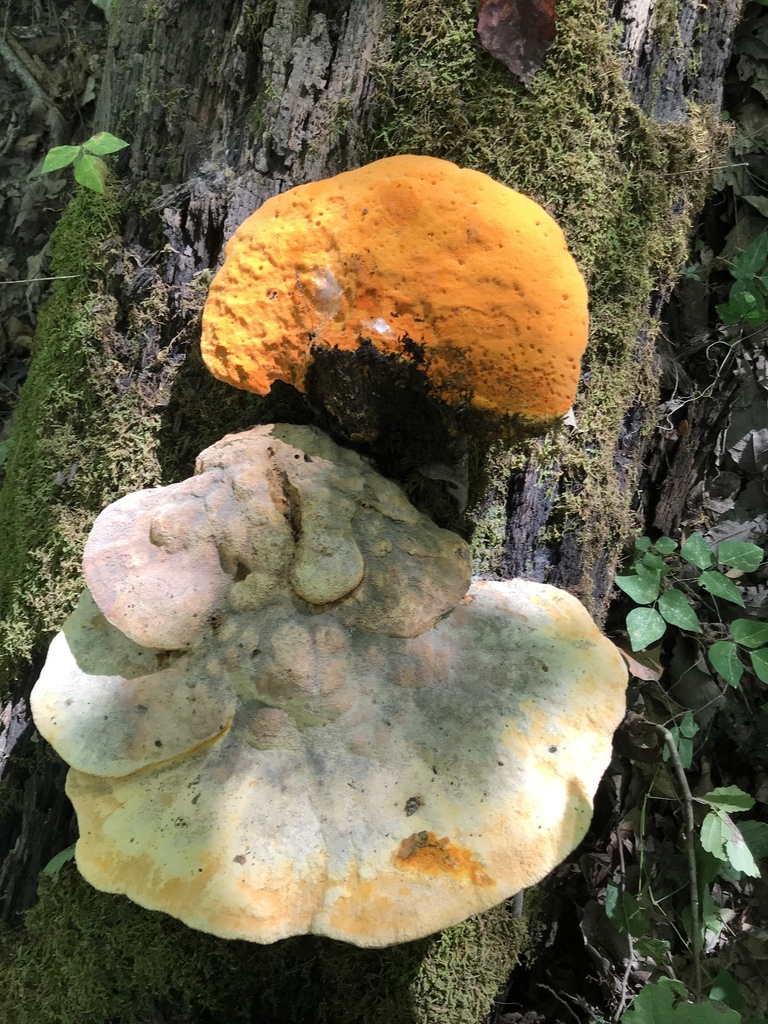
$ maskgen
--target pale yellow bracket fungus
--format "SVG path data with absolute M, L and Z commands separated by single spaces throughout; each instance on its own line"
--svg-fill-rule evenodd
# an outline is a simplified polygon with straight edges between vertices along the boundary
M 573 402 L 588 331 L 587 289 L 557 222 L 532 200 L 480 173 L 428 156 L 403 155 L 384 159 L 329 179 L 304 185 L 268 200 L 239 227 L 227 246 L 225 264 L 213 280 L 203 315 L 202 355 L 213 375 L 238 387 L 265 395 L 277 379 L 304 391 L 306 374 L 318 348 L 356 351 L 364 339 L 382 354 L 414 358 L 426 374 L 432 392 L 452 405 L 469 403 L 477 409 L 541 425 L 565 414 Z
M 420 516 L 395 486 L 313 429 L 281 426 L 231 436 L 204 452 L 198 464 L 199 493 L 207 496 L 212 522 L 206 540 L 189 482 L 143 493 L 134 523 L 107 510 L 89 542 L 89 578 L 94 573 L 100 536 L 121 579 L 85 595 L 52 647 L 31 702 L 37 727 L 71 765 L 67 787 L 79 819 L 78 867 L 90 883 L 222 937 L 269 942 L 294 934 L 315 933 L 369 947 L 408 941 L 456 923 L 535 883 L 572 851 L 588 828 L 593 795 L 611 754 L 611 735 L 623 716 L 626 673 L 623 659 L 575 598 L 551 587 L 521 581 L 468 583 L 465 544 Z M 170 574 L 176 557 L 183 594 L 192 593 L 195 618 L 174 617 L 181 649 L 166 649 L 162 599 L 149 615 L 159 574 L 143 544 L 132 568 L 110 523 L 129 538 L 148 533 Z M 200 589 L 185 589 L 185 574 L 195 558 L 193 547 L 213 538 L 229 588 L 215 575 L 204 612 Z M 181 544 L 182 526 L 170 527 L 173 493 L 197 529 L 192 547 Z M 126 636 L 137 609 L 143 646 Z M 161 517 L 163 528 L 155 530 L 150 507 Z M 326 588 L 337 597 L 319 605 Z
M 469 547 L 456 535 L 437 527 L 410 504 L 399 486 L 378 474 L 358 454 L 340 447 L 315 428 L 278 424 L 226 437 L 198 456 L 195 476 L 181 484 L 129 494 L 100 513 L 86 544 L 83 563 L 86 580 L 96 602 L 108 620 L 138 644 L 178 650 L 196 643 L 208 628 L 207 617 L 220 607 L 248 612 L 289 593 L 317 607 L 342 602 L 336 612 L 344 623 L 400 636 L 412 636 L 424 631 L 455 605 L 470 584 Z

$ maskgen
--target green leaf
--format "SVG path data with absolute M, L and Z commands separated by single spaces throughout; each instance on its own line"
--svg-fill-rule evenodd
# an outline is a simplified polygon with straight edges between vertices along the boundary
M 662 570 L 654 567 L 650 568 L 641 562 L 637 562 L 634 566 L 635 573 L 643 580 L 651 583 L 655 583 L 658 594 L 658 585 L 663 574 Z
M 639 956 L 651 958 L 657 965 L 661 966 L 668 962 L 671 945 L 667 940 L 663 940 L 645 937 L 635 939 L 634 945 L 635 951 Z
M 678 546 L 677 542 L 668 537 L 664 536 L 657 539 L 653 545 L 660 554 L 664 555 L 668 555 L 674 552 Z
M 738 278 L 732 285 L 729 294 L 729 301 L 733 304 L 735 300 L 741 301 L 742 297 L 748 304 L 757 301 L 755 294 L 757 290 L 755 286 L 755 274 L 747 278 Z
M 722 863 L 712 854 L 704 850 L 700 842 L 697 845 L 696 853 L 698 868 L 698 881 L 701 888 L 702 898 L 709 898 L 711 903 L 711 898 L 708 887 L 720 874 L 722 867 Z
M 745 1004 L 745 1000 L 734 978 L 730 975 L 728 971 L 721 969 L 714 980 L 712 988 L 709 993 L 710 998 L 719 1000 L 732 1009 L 741 1012 Z
M 751 820 L 747 820 L 739 822 L 739 828 L 746 843 L 755 859 L 759 861 L 768 858 L 768 824 L 764 822 Z
M 683 766 L 687 770 L 691 767 L 693 759 L 693 748 L 692 739 L 678 735 L 675 737 L 678 750 L 678 755 Z M 665 746 L 664 754 L 668 754 L 668 750 Z
M 755 801 L 752 796 L 736 786 L 719 787 L 707 793 L 701 798 L 714 808 L 725 811 L 737 812 L 749 810 L 754 806 Z
M 660 555 L 652 553 L 647 553 L 643 556 L 642 565 L 646 568 L 661 576 L 665 575 L 670 571 L 664 560 Z
M 702 929 L 702 938 L 706 946 L 709 941 L 714 942 L 722 932 L 723 926 L 723 915 L 721 910 L 713 901 L 710 889 L 707 887 L 702 890 L 700 905 Z M 690 939 L 691 932 L 690 909 L 686 906 L 681 913 L 687 933 Z M 712 856 L 712 860 L 717 866 L 714 875 L 715 879 L 720 874 L 725 866 L 722 862 Z
M 765 231 L 731 262 L 731 273 L 736 280 L 749 280 L 757 276 L 762 269 L 768 257 L 768 231 Z
M 718 560 L 720 564 L 729 566 L 747 572 L 755 571 L 765 558 L 763 549 L 754 544 L 735 541 L 722 541 L 718 549 Z
M 700 569 L 705 569 L 714 564 L 715 560 L 714 553 L 711 547 L 699 533 L 693 533 L 684 543 L 680 550 L 680 554 L 686 561 Z
M 688 992 L 681 982 L 662 977 L 657 983 L 648 983 L 640 991 L 633 1001 L 630 1009 L 622 1015 L 621 1024 L 741 1024 L 741 1015 L 721 1002 L 711 1000 L 699 1003 L 688 1002 Z
M 112 0 L 92 0 L 95 6 L 100 7 L 103 11 L 108 23 L 111 19 L 111 6 Z
M 697 580 L 698 584 L 705 590 L 714 596 L 722 598 L 745 608 L 743 597 L 738 588 L 732 581 L 722 574 L 716 571 L 709 570 L 702 573 Z
M 758 307 L 749 311 L 745 314 L 744 319 L 749 324 L 753 326 L 761 326 L 768 321 L 768 308 L 766 308 L 764 302 L 761 297 Z
M 734 640 L 741 645 L 750 648 L 757 648 L 768 642 L 768 623 L 761 623 L 746 619 L 735 619 L 731 624 L 731 633 Z
M 716 313 L 723 324 L 731 326 L 739 323 L 742 318 L 742 313 L 729 303 L 716 305 Z
M 608 883 L 606 890 L 605 907 L 607 916 L 618 932 L 623 935 L 642 935 L 648 932 L 650 928 L 650 921 L 634 896 L 626 891 L 622 892 L 614 883 Z
M 659 581 L 657 577 L 645 578 L 638 575 L 616 576 L 616 585 L 638 604 L 651 604 L 659 595 Z
M 666 623 L 660 614 L 652 608 L 636 608 L 629 612 L 626 619 L 626 624 L 633 651 L 642 650 L 661 638 L 666 630 Z
M 765 306 L 762 296 L 750 290 L 750 284 L 745 281 L 736 284 L 732 287 L 727 305 L 722 309 L 724 322 L 737 322 L 742 319 L 752 321 L 756 318 L 760 318 L 765 313 Z M 718 306 L 717 310 L 719 314 L 722 307 Z
M 729 818 L 730 836 L 726 843 L 726 852 L 729 862 L 733 868 L 751 877 L 760 877 L 761 872 L 752 854 L 739 829 Z
M 764 683 L 768 683 L 768 648 L 764 648 L 749 653 L 750 658 L 755 675 Z
M 730 830 L 720 814 L 715 811 L 711 811 L 706 816 L 702 824 L 700 832 L 700 840 L 702 847 L 723 862 L 728 859 L 725 849 L 726 843 L 730 835 Z
M 681 763 L 686 770 L 690 768 L 693 760 L 693 748 L 692 739 L 681 734 L 681 729 L 677 726 L 673 726 L 669 730 L 676 746 Z M 668 747 L 665 743 L 662 755 L 664 762 L 668 761 L 671 755 Z
M 661 596 L 658 602 L 658 610 L 666 621 L 679 628 L 695 632 L 701 632 L 701 626 L 697 615 L 689 601 L 682 592 L 672 589 Z
M 656 984 L 650 983 L 645 985 L 634 999 L 629 1010 L 624 1013 L 621 1018 L 622 1024 L 667 1024 L 672 1021 L 673 1008 L 674 1004 L 687 998 L 687 991 L 682 983 L 663 977 Z
M 61 869 L 65 863 L 75 857 L 75 843 L 56 855 L 47 863 L 43 869 L 43 873 L 54 877 Z
M 734 643 L 727 641 L 719 641 L 711 645 L 707 653 L 710 662 L 716 671 L 732 686 L 738 686 L 744 670 L 738 654 L 738 649 Z
M 74 176 L 78 183 L 91 190 L 98 193 L 103 193 L 106 174 L 106 165 L 97 157 L 85 153 L 75 162 L 74 171 Z
M 722 806 L 729 806 L 728 800 L 724 798 L 720 809 L 714 810 L 707 814 L 701 827 L 700 840 L 702 847 L 720 860 L 725 861 L 735 870 L 753 877 L 760 877 L 760 870 L 741 832 Z M 740 794 L 739 798 L 733 796 L 731 803 L 745 803 L 742 798 L 746 798 L 747 806 L 730 807 L 735 810 L 749 809 L 755 801 L 736 787 L 727 787 L 727 789 L 716 790 L 702 798 L 714 806 L 718 806 L 714 799 L 717 794 Z
M 680 733 L 687 738 L 692 738 L 698 733 L 699 727 L 691 711 L 687 711 L 682 720 L 679 727 Z
M 113 135 L 108 132 L 99 132 L 94 135 L 83 144 L 85 149 L 90 153 L 101 156 L 113 153 L 126 148 L 129 144 Z
M 44 160 L 41 173 L 47 173 L 67 166 L 72 163 L 81 152 L 81 146 L 61 146 L 52 148 L 47 154 Z
M 636 549 L 640 551 L 645 552 L 649 551 L 651 546 L 651 542 L 649 537 L 644 536 L 635 539 L 634 545 Z

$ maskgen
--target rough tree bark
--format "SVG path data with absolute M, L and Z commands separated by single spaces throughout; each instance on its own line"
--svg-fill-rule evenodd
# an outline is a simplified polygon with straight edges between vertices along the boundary
M 403 31 L 419 15 L 413 0 L 387 7 L 383 0 L 148 0 L 113 2 L 93 124 L 131 141 L 116 168 L 121 203 L 89 281 L 103 362 L 111 376 L 101 400 L 132 403 L 136 432 L 152 440 L 151 468 L 117 469 L 89 493 L 94 505 L 133 488 L 186 476 L 195 453 L 230 428 L 279 415 L 310 415 L 282 391 L 271 404 L 259 405 L 204 381 L 194 348 L 206 283 L 235 227 L 271 194 L 418 144 L 397 119 L 424 100 L 410 93 L 407 77 L 440 30 L 447 50 L 472 34 L 471 13 L 458 2 L 441 6 L 441 28 Z M 648 258 L 632 348 L 621 365 L 644 367 L 645 392 L 613 395 L 609 428 L 595 397 L 621 360 L 605 337 L 588 359 L 575 441 L 537 443 L 532 450 L 493 451 L 475 518 L 462 521 L 485 573 L 543 580 L 577 591 L 602 620 L 609 600 L 613 569 L 628 517 L 606 528 L 595 465 L 624 512 L 648 443 L 654 395 L 652 294 L 664 291 L 675 256 Z M 233 983 L 238 1016 L 214 1003 L 173 1004 L 173 982 L 150 1003 L 156 1021 L 220 1020 L 389 1021 L 480 1021 L 515 957 L 491 952 L 493 932 L 511 949 L 510 922 L 491 915 L 462 939 L 416 945 L 392 974 L 400 1003 L 370 980 L 385 972 L 384 952 L 331 967 L 333 944 L 306 939 L 268 969 L 287 973 L 268 994 L 239 979 Z M 620 27 L 622 58 L 594 84 L 590 116 L 599 117 L 602 90 L 615 92 L 621 66 L 631 97 L 614 127 L 617 152 L 627 145 L 623 132 L 633 117 L 639 132 L 621 159 L 630 165 L 634 147 L 677 146 L 671 124 L 705 153 L 696 171 L 704 177 L 714 128 L 691 104 L 718 110 L 738 0 L 706 5 L 687 0 L 667 13 L 647 0 L 617 0 L 608 17 L 588 3 L 563 5 L 560 44 L 565 54 L 574 22 L 587 14 L 609 34 Z M 39 872 L 51 856 L 74 840 L 75 826 L 62 791 L 65 768 L 37 744 L 27 703 L 50 631 L 57 622 L 34 616 L 33 658 L 18 668 L 0 727 L 0 775 L 6 796 L 0 834 L 0 895 L 3 921 L 15 925 L 35 901 Z M 445 70 L 447 59 L 426 76 L 437 122 L 427 152 L 460 159 L 462 89 Z M 661 197 L 681 235 L 703 193 L 702 182 L 688 183 L 670 155 L 667 172 L 680 190 Z M 88 453 L 72 461 L 73 489 L 55 500 L 85 522 L 98 510 L 75 493 Z M 477 156 L 481 169 L 510 166 L 516 180 L 516 155 Z M 488 105 L 501 75 L 484 54 L 476 57 L 488 71 Z M 569 205 L 554 188 L 538 197 L 567 216 Z M 70 141 L 57 118 L 41 145 Z M 14 458 L 36 459 L 33 440 L 19 438 Z M 445 983 L 445 970 L 460 979 L 455 988 L 481 988 L 474 1001 Z M 462 942 L 493 963 L 487 972 L 468 960 Z M 290 1004 L 293 985 L 316 994 L 310 1002 Z M 592 141 L 586 134 L 572 160 L 588 160 Z M 250 958 L 236 969 L 255 972 L 267 971 Z M 456 125 L 439 120 L 452 105 L 458 110 Z M 100 1024 L 117 1017 L 111 1009 L 88 1019 Z M 665 524 L 675 521 L 676 506 L 658 512 Z M 16 950 L 7 934 L 3 951 L 9 964 Z M 0 1021 L 24 1020 L 16 1004 Z M 589 255 L 589 239 L 576 237 L 576 249 Z M 449 967 L 422 967 L 447 955 Z M 686 489 L 696 462 L 695 451 L 687 468 Z M 623 222 L 609 228 L 618 234 L 631 229 Z M 16 68 L 16 87 L 23 89 L 23 73 Z M 553 166 L 553 181 L 569 173 Z M 6 600 L 16 584 L 6 579 Z M 642 195 L 634 214 L 642 220 Z M 63 429 L 54 418 L 46 429 Z

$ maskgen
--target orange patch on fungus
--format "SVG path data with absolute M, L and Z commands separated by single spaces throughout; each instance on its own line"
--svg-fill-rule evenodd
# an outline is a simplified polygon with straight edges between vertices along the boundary
M 472 850 L 454 844 L 446 837 L 438 839 L 434 832 L 422 831 L 410 835 L 401 842 L 395 854 L 395 863 L 399 867 L 417 871 L 421 874 L 462 876 L 477 886 L 490 886 L 496 884 L 477 863 L 473 858 Z
M 277 379 L 302 389 L 314 345 L 353 352 L 364 338 L 383 354 L 405 356 L 409 340 L 424 351 L 424 369 L 434 392 L 451 404 L 469 400 L 477 408 L 542 422 L 564 414 L 573 402 L 588 326 L 586 287 L 559 226 L 536 202 L 478 172 L 430 157 L 406 155 L 384 159 L 333 178 L 303 185 L 270 199 L 240 226 L 227 246 L 225 264 L 212 283 L 203 317 L 202 355 L 213 375 L 237 387 L 265 395 Z

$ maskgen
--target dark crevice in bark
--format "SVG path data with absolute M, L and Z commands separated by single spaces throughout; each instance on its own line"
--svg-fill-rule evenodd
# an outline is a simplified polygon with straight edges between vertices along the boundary
M 73 810 L 64 792 L 64 782 L 68 766 L 41 740 L 34 727 L 29 708 L 30 692 L 39 675 L 44 658 L 39 655 L 20 676 L 9 701 L 2 713 L 3 729 L 0 733 L 0 778 L 2 782 L 3 806 L 0 810 L 0 920 L 12 924 L 18 923 L 21 914 L 36 903 L 38 879 L 41 871 L 53 856 L 73 843 L 77 836 Z

